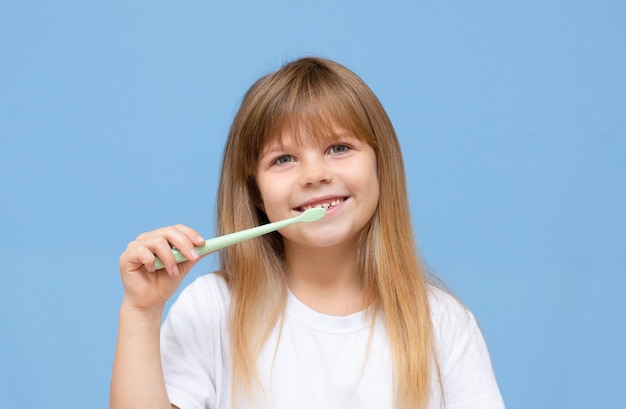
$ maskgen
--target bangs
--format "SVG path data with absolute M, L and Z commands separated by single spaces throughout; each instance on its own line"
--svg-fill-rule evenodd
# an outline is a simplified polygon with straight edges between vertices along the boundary
M 320 92 L 319 95 L 298 95 L 294 100 L 282 105 L 273 115 L 276 120 L 276 126 L 274 132 L 265 136 L 262 148 L 271 143 L 280 143 L 281 135 L 288 134 L 294 139 L 296 144 L 320 145 L 329 143 L 337 139 L 339 131 L 346 132 L 358 139 L 372 145 L 374 144 L 374 139 L 371 129 L 364 127 L 368 122 L 363 112 L 358 112 L 350 101 L 346 101 L 344 92 Z

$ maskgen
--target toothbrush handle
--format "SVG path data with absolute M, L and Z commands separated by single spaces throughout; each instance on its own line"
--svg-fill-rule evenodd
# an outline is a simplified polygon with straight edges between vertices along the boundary
M 302 219 L 298 216 L 292 218 L 279 221 L 224 235 L 206 240 L 204 246 L 195 247 L 197 253 L 201 256 L 218 250 L 237 243 L 243 241 L 269 233 L 298 222 Z M 177 264 L 187 260 L 187 259 L 178 249 L 173 249 L 172 252 L 175 258 Z M 155 271 L 164 268 L 162 261 L 157 256 L 154 263 Z

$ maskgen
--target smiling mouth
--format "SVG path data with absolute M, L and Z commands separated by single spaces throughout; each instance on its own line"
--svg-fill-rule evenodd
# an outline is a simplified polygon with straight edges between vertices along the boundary
M 323 208 L 327 210 L 331 209 L 332 208 L 345 201 L 347 199 L 345 198 L 339 198 L 335 199 L 315 204 L 309 204 L 295 209 L 303 212 L 310 209 L 315 208 Z

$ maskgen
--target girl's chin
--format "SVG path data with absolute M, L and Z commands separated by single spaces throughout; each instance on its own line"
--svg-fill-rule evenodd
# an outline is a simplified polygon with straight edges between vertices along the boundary
M 333 228 L 334 229 L 320 229 L 323 231 L 312 232 L 296 237 L 285 237 L 287 241 L 292 242 L 294 246 L 312 249 L 327 250 L 331 250 L 335 248 L 342 248 L 349 245 L 353 245 L 357 241 L 355 235 L 350 235 L 340 232 Z

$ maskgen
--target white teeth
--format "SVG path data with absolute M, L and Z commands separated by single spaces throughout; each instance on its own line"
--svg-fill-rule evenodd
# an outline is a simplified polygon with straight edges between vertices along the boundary
M 335 206 L 343 201 L 343 199 L 335 199 L 328 203 L 323 203 L 313 206 L 306 206 L 302 207 L 303 212 L 304 211 L 314 208 L 320 207 L 325 209 L 329 209 L 331 207 Z

